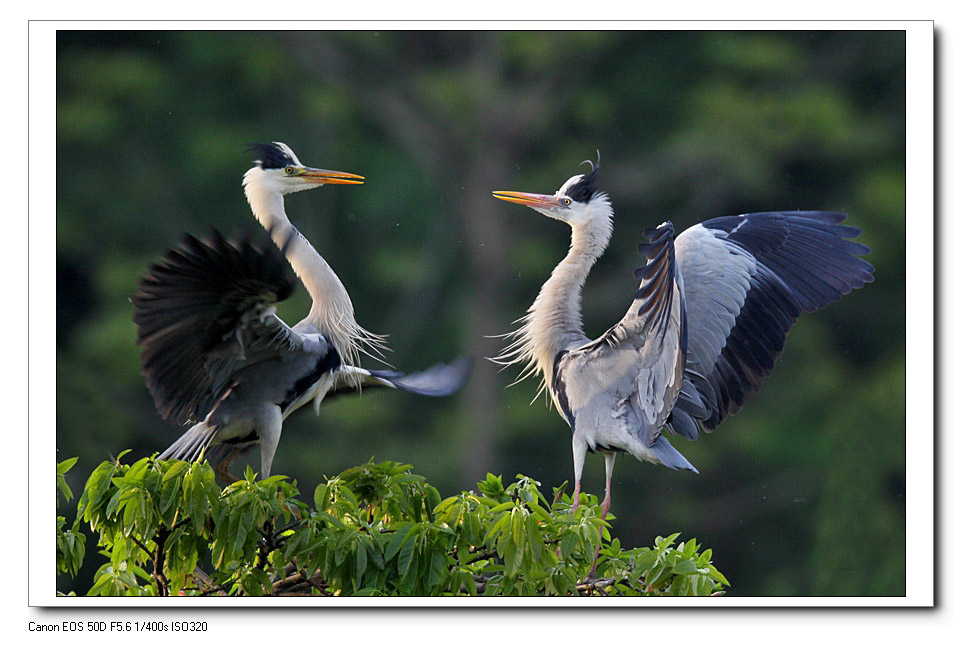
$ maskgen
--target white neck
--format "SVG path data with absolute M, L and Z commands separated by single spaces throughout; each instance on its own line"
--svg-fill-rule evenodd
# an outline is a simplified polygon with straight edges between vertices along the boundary
M 255 181 L 250 181 L 249 174 L 244 181 L 245 194 L 255 217 L 268 232 L 275 243 L 284 253 L 291 266 L 311 296 L 313 303 L 305 322 L 311 325 L 334 345 L 344 363 L 353 366 L 359 366 L 359 353 L 364 351 L 362 344 L 377 352 L 383 345 L 382 338 L 362 328 L 355 320 L 353 305 L 345 287 L 329 265 L 289 220 L 284 209 L 283 194 L 270 190 Z
M 591 268 L 607 247 L 612 232 L 610 203 L 600 199 L 593 207 L 608 212 L 587 221 L 571 223 L 572 229 L 571 244 L 567 255 L 554 269 L 525 316 L 519 329 L 506 336 L 513 340 L 494 361 L 506 365 L 520 363 L 526 365 L 518 381 L 532 375 L 541 376 L 542 380 L 539 392 L 545 388 L 547 376 L 551 373 L 554 362 L 559 352 L 581 345 L 587 341 L 582 329 L 581 303 L 582 289 Z

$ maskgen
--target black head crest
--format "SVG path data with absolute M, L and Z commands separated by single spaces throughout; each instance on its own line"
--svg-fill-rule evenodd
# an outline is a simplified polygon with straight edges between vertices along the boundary
M 587 202 L 599 191 L 595 185 L 595 180 L 600 169 L 600 151 L 597 151 L 597 163 L 593 163 L 589 160 L 584 161 L 591 167 L 591 171 L 583 175 L 579 181 L 571 185 L 566 191 L 566 195 L 576 202 Z
M 245 150 L 255 155 L 255 161 L 259 163 L 263 169 L 279 169 L 295 163 L 295 161 L 285 150 L 273 144 L 255 143 L 250 143 L 245 146 Z

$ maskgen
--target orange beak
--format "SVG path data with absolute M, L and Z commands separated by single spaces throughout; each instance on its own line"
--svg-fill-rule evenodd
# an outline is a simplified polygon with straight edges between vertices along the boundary
M 363 184 L 364 177 L 356 174 L 344 172 L 312 168 L 306 168 L 296 175 L 311 183 L 322 184 Z
M 494 191 L 493 196 L 498 199 L 531 207 L 538 207 L 548 209 L 560 206 L 560 201 L 555 196 L 511 191 Z

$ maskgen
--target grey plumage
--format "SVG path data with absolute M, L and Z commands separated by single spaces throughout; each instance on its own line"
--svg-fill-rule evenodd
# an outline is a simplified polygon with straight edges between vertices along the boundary
M 161 261 L 152 265 L 140 280 L 139 291 L 131 298 L 134 309 L 133 319 L 138 328 L 138 343 L 144 347 L 141 359 L 147 386 L 162 417 L 176 424 L 196 423 L 206 416 L 231 386 L 230 376 L 246 367 L 300 349 L 300 340 L 272 311 L 273 305 L 291 295 L 295 285 L 284 260 L 269 240 L 251 241 L 249 237 L 229 243 L 217 230 L 203 242 L 187 234 L 180 245 L 169 250 Z
M 140 289 L 132 299 L 139 343 L 143 346 L 142 365 L 148 388 L 162 417 L 175 423 L 194 425 L 159 456 L 164 459 L 197 460 L 213 442 L 235 442 L 248 437 L 259 443 L 262 435 L 279 436 L 282 419 L 317 395 L 319 385 L 342 365 L 338 352 L 322 335 L 290 328 L 274 313 L 274 305 L 291 294 L 294 286 L 283 256 L 270 241 L 228 241 L 216 230 L 203 242 L 188 235 L 178 247 L 172 249 L 141 278 Z M 272 446 L 263 469 L 267 475 L 273 455 Z
M 868 246 L 848 240 L 861 234 L 858 228 L 840 224 L 845 218 L 844 213 L 807 211 L 758 213 L 711 219 L 687 230 L 678 240 L 679 268 L 686 287 L 690 317 L 687 377 L 708 409 L 708 416 L 695 416 L 706 431 L 716 429 L 726 417 L 739 411 L 749 393 L 758 389 L 782 351 L 788 331 L 803 311 L 817 311 L 872 280 L 873 265 L 858 257 L 870 253 Z M 690 414 L 683 402 L 682 411 Z
M 360 353 L 380 353 L 384 339 L 358 326 L 347 290 L 327 263 L 291 223 L 284 212 L 283 195 L 327 184 L 361 184 L 362 176 L 303 166 L 288 146 L 280 143 L 250 147 L 259 158 L 244 177 L 244 190 L 254 214 L 269 236 L 229 241 L 216 231 L 204 242 L 189 235 L 143 275 L 138 293 L 132 298 L 146 384 L 162 417 L 175 423 L 193 425 L 158 457 L 194 461 L 204 456 L 213 460 L 221 475 L 238 450 L 259 444 L 261 453 L 261 477 L 268 477 L 285 418 L 312 400 L 316 410 L 328 393 L 371 387 L 390 387 L 430 396 L 450 395 L 460 387 L 467 375 L 467 363 L 460 361 L 411 375 L 360 368 L 357 363 Z M 313 303 L 307 316 L 291 328 L 276 315 L 275 305 L 289 296 L 295 287 L 290 268 L 307 288 Z
M 606 489 L 603 516 L 610 505 L 610 480 L 616 453 L 627 452 L 639 459 L 678 469 L 697 471 L 663 436 L 664 429 L 694 441 L 702 430 L 711 431 L 742 407 L 748 394 L 758 389 L 784 347 L 786 335 L 801 312 L 822 308 L 872 280 L 873 266 L 861 258 L 870 248 L 852 240 L 861 230 L 842 224 L 844 214 L 829 212 L 770 212 L 715 218 L 694 226 L 677 236 L 670 222 L 645 232 L 650 241 L 639 246 L 646 263 L 634 272 L 639 284 L 626 315 L 596 340 L 589 340 L 581 330 L 580 294 L 588 273 L 609 243 L 613 213 L 608 195 L 594 187 L 599 168 L 594 166 L 589 174 L 572 176 L 553 196 L 497 190 L 496 198 L 524 205 L 572 226 L 572 244 L 566 257 L 555 268 L 497 363 L 527 365 L 522 376 L 541 375 L 551 400 L 572 429 L 575 476 L 574 503 L 577 507 L 585 453 L 599 450 L 606 458 Z

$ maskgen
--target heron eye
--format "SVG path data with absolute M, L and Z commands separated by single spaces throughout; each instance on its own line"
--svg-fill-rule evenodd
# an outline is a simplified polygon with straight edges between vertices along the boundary
M 292 175 L 294 172 L 294 168 L 290 166 L 289 166 L 285 168 L 285 173 L 288 175 Z
M 567 198 L 563 198 L 562 202 L 564 206 L 570 206 L 572 202 L 572 200 L 571 199 L 566 197 Z

